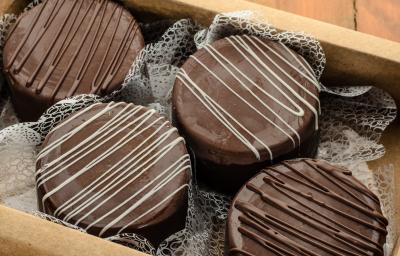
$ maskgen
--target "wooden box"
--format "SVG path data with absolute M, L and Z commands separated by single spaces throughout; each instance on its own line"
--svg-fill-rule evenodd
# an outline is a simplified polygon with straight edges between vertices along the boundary
M 375 85 L 387 91 L 400 103 L 400 43 L 393 42 L 325 23 L 270 8 L 243 0 L 123 0 L 122 2 L 140 19 L 163 17 L 174 18 L 191 18 L 206 26 L 217 13 L 241 10 L 254 10 L 264 21 L 275 25 L 279 30 L 302 31 L 314 35 L 321 42 L 327 56 L 327 66 L 321 81 L 326 85 Z M 43 256 L 52 255 L 75 255 L 84 256 L 111 255 L 115 256 L 146 255 L 128 248 L 115 244 L 93 236 L 84 234 L 0 205 L 0 254 L 9 256 L 18 255 L 39 255 Z M 375 169 L 388 164 L 393 164 L 395 171 L 395 184 L 400 184 L 400 150 L 398 139 L 400 135 L 400 122 L 396 121 L 385 131 L 381 142 L 386 146 L 386 153 L 383 158 L 368 163 L 370 169 Z M 0 15 L 11 12 L 18 13 L 28 4 L 29 0 L 0 0 Z M 400 197 L 396 196 L 394 202 L 396 209 L 400 209 Z M 400 255 L 398 242 L 393 255 Z M 400 194 L 400 186 L 396 186 L 396 195 Z M 400 211 L 397 217 L 400 224 Z

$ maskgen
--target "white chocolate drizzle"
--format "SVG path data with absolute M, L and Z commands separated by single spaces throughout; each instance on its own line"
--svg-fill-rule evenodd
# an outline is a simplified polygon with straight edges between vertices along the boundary
M 274 110 L 270 103 L 260 98 L 255 92 L 258 92 L 267 97 L 273 102 L 274 106 L 278 106 L 295 116 L 300 117 L 304 116 L 305 110 L 299 103 L 303 105 L 315 115 L 315 130 L 318 130 L 318 115 L 320 112 L 320 104 L 318 96 L 308 89 L 287 72 L 270 56 L 274 55 L 292 69 L 291 73 L 296 72 L 301 77 L 314 86 L 320 91 L 319 83 L 315 77 L 311 68 L 307 62 L 295 54 L 287 47 L 281 43 L 282 49 L 292 57 L 292 61 L 303 68 L 301 70 L 267 44 L 258 38 L 245 35 L 243 36 L 233 36 L 225 38 L 241 57 L 271 85 L 290 104 L 286 104 L 270 93 L 245 73 L 238 68 L 225 56 L 211 45 L 204 46 L 204 50 L 226 71 L 230 78 L 234 79 L 237 83 L 245 92 L 250 94 L 256 103 L 262 105 L 273 117 L 269 117 L 238 92 L 233 89 L 226 80 L 225 80 L 194 55 L 189 57 L 209 73 L 214 78 L 218 81 L 218 86 L 222 86 L 238 98 L 242 104 L 246 105 L 266 121 L 283 134 L 289 138 L 294 148 L 301 143 L 300 136 L 294 127 L 290 126 L 281 116 L 279 111 Z M 177 75 L 177 78 L 202 104 L 215 118 L 253 153 L 258 160 L 260 160 L 260 153 L 256 147 L 249 139 L 249 137 L 264 147 L 268 153 L 271 160 L 273 159 L 273 154 L 267 142 L 260 139 L 241 122 L 238 117 L 235 117 L 230 113 L 215 100 L 208 95 L 188 74 L 183 68 Z M 293 87 L 297 86 L 301 91 L 313 98 L 318 105 L 317 109 Z M 280 125 L 273 120 L 278 120 L 284 125 Z M 290 84 L 282 78 L 289 78 Z M 275 72 L 272 67 L 276 68 L 280 73 Z M 260 59 L 261 55 L 265 59 Z
M 111 102 L 91 117 L 45 147 L 38 156 L 38 162 L 53 152 L 68 140 L 90 124 L 119 107 L 121 109 L 95 131 L 87 137 L 40 168 L 36 171 L 37 187 L 43 186 L 50 180 L 60 175 L 64 175 L 67 170 L 69 174 L 63 182 L 46 191 L 41 200 L 42 208 L 46 210 L 45 205 L 47 200 L 56 193 L 61 193 L 63 189 L 71 183 L 75 182 L 77 178 L 88 173 L 96 166 L 146 132 L 150 133 L 136 145 L 121 159 L 111 165 L 107 165 L 106 169 L 98 176 L 93 177 L 81 190 L 77 191 L 54 210 L 53 215 L 78 226 L 83 220 L 92 220 L 95 212 L 103 207 L 109 202 L 113 200 L 130 186 L 134 186 L 135 182 L 144 176 L 172 150 L 185 141 L 181 137 L 171 140 L 171 135 L 176 134 L 176 128 L 168 128 L 168 121 L 162 122 L 163 117 L 154 118 L 155 110 L 146 110 L 141 106 L 135 106 L 128 104 L 121 108 L 124 103 L 117 103 Z M 161 171 L 146 184 L 127 197 L 119 200 L 117 205 L 102 215 L 96 214 L 96 218 L 83 228 L 88 230 L 100 222 L 104 226 L 98 234 L 100 236 L 116 225 L 121 228 L 120 232 L 131 226 L 156 209 L 163 206 L 170 198 L 189 186 L 187 184 L 181 185 L 167 195 L 160 195 L 161 190 L 173 182 L 176 177 L 183 172 L 191 170 L 189 154 L 185 154 Z M 110 141 L 125 130 L 125 134 L 108 148 L 96 156 L 81 169 L 73 170 L 73 165 L 86 157 L 95 150 Z M 93 104 L 62 123 L 54 129 L 51 134 L 91 110 L 99 104 Z M 132 212 L 157 195 L 160 199 L 159 201 L 148 205 L 149 209 L 144 209 L 142 214 L 132 215 Z M 104 224 L 105 219 L 112 214 L 116 214 L 109 223 Z

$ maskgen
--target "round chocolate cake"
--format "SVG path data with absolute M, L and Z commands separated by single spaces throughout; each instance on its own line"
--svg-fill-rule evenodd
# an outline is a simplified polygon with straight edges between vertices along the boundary
M 215 183 L 217 187 L 226 185 L 238 188 L 261 167 L 274 161 L 295 157 L 309 157 L 314 155 L 318 143 L 319 85 L 309 64 L 299 55 L 281 43 L 246 35 L 224 38 L 202 48 L 189 58 L 182 67 L 175 82 L 172 99 L 174 120 L 201 164 L 200 172 L 207 182 Z
M 3 62 L 4 70 L 11 89 L 13 103 L 17 113 L 23 121 L 36 121 L 41 114 L 50 106 L 56 102 L 67 97 L 79 94 L 92 93 L 102 95 L 107 94 L 120 87 L 134 60 L 139 51 L 144 47 L 144 41 L 138 24 L 129 12 L 117 3 L 106 0 L 47 0 L 21 15 L 16 22 L 9 33 L 3 51 Z
M 331 165 L 321 160 L 302 159 L 298 160 L 287 161 L 264 170 L 247 182 L 234 199 L 228 214 L 226 237 L 226 255 L 283 255 L 287 256 L 312 255 L 383 255 L 383 246 L 385 242 L 387 221 L 381 212 L 379 199 L 363 185 L 352 176 L 351 172 Z
M 65 120 L 49 133 L 44 142 L 42 151 L 38 154 L 36 176 L 39 210 L 85 229 L 88 233 L 104 237 L 122 233 L 135 233 L 145 237 L 156 246 L 169 235 L 183 228 L 187 209 L 187 196 L 191 172 L 190 160 L 183 139 L 172 125 L 153 110 L 131 104 L 114 102 L 107 104 L 103 103 L 95 104 L 78 112 Z

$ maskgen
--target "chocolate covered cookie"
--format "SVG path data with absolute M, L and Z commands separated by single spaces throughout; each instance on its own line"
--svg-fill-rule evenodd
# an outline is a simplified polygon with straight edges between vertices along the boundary
M 388 223 L 381 211 L 379 199 L 353 176 L 350 171 L 333 166 L 322 160 L 301 159 L 283 162 L 262 171 L 245 184 L 233 200 L 228 216 L 226 235 L 226 255 L 252 255 L 256 256 L 267 255 L 283 255 L 287 256 L 314 255 L 383 255 L 383 246 L 387 234 L 386 227 Z
M 310 66 L 304 58 L 281 43 L 255 37 L 243 35 L 224 38 L 202 48 L 186 61 L 179 72 L 174 86 L 172 99 L 174 120 L 203 167 L 199 170 L 207 182 L 212 183 L 217 187 L 238 188 L 262 166 L 278 160 L 301 156 L 314 156 L 318 142 L 319 85 Z
M 11 89 L 13 103 L 19 117 L 24 121 L 36 121 L 45 110 L 54 103 L 67 97 L 79 94 L 92 93 L 100 95 L 108 94 L 120 87 L 137 54 L 144 46 L 144 41 L 137 22 L 127 9 L 112 1 L 104 0 L 47 0 L 21 15 L 13 26 L 7 38 L 3 52 L 3 61 L 4 71 Z
M 124 233 L 134 233 L 144 236 L 156 246 L 168 236 L 184 227 L 187 208 L 188 187 L 191 176 L 190 161 L 183 139 L 165 118 L 160 116 L 153 110 L 131 104 L 114 102 L 107 104 L 103 103 L 95 104 L 76 113 L 56 126 L 47 136 L 43 144 L 43 150 L 38 154 L 36 176 L 39 210 L 84 229 L 91 234 L 103 237 Z

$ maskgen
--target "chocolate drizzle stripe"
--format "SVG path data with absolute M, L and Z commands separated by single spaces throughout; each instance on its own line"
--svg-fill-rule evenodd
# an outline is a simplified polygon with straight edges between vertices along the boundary
M 27 52 L 22 58 L 22 60 L 18 63 L 16 65 L 13 69 L 12 72 L 16 74 L 17 73 L 19 73 L 23 66 L 26 62 L 44 35 L 47 30 L 47 26 L 46 25 L 41 28 L 41 29 L 34 42 L 31 46 Z M 47 19 L 46 24 L 48 24 L 47 21 L 52 22 L 56 16 L 59 12 L 64 3 L 64 1 L 62 1 L 60 5 L 54 5 L 54 7 L 49 15 Z M 73 6 L 69 11 L 67 16 L 69 16 L 73 10 Z M 77 4 L 75 0 L 74 5 Z M 56 10 L 54 13 L 54 8 L 56 8 Z M 66 22 L 67 18 L 63 21 Z M 57 2 L 58 4 L 58 0 L 57 0 Z
M 297 244 L 281 234 L 276 230 L 256 220 L 246 217 L 244 217 L 240 216 L 239 219 L 242 223 L 250 227 L 251 227 L 261 233 L 262 233 L 263 236 L 267 236 L 274 240 L 284 244 L 288 247 L 300 254 L 303 255 L 309 255 L 318 256 L 304 247 Z M 280 247 L 279 247 L 279 249 L 284 249 Z
M 86 40 L 97 17 L 97 15 L 104 3 L 106 3 L 106 0 L 101 0 L 96 6 L 94 13 L 85 32 L 85 33 L 72 57 L 63 74 L 59 80 L 53 91 L 50 98 L 54 99 L 66 77 L 72 66 L 80 52 L 82 48 L 82 47 Z
M 338 229 L 334 230 L 332 230 L 331 237 L 335 237 L 337 240 L 341 240 L 343 242 L 347 242 L 350 247 L 351 247 L 355 250 L 361 252 L 363 251 L 356 247 L 354 245 L 355 242 L 358 245 L 375 252 L 381 252 L 381 250 L 370 245 L 365 242 L 358 239 L 354 239 L 344 232 Z M 289 205 L 288 208 L 312 220 L 321 225 L 325 226 L 329 228 L 333 228 L 331 226 L 327 225 L 321 221 L 314 217 L 294 207 Z
M 99 68 L 94 77 L 92 82 L 91 89 L 91 93 L 96 93 L 98 88 L 97 84 L 98 75 L 99 77 L 100 73 L 108 55 L 109 51 L 114 40 L 115 35 L 118 29 L 119 24 L 121 20 L 122 14 L 122 9 L 121 7 L 117 20 L 118 18 L 115 29 L 114 29 L 111 37 L 106 50 L 104 54 L 103 58 L 99 66 Z M 129 26 L 130 28 L 130 25 Z
M 365 190 L 360 184 L 356 183 L 353 184 L 345 181 L 348 181 L 345 178 L 339 179 L 335 177 L 332 171 L 328 169 L 324 168 L 321 165 L 317 166 L 313 165 L 306 160 L 305 163 L 306 163 L 316 170 L 320 175 L 322 175 L 328 180 L 332 182 L 336 185 L 339 185 L 337 182 L 335 184 L 330 178 L 325 176 L 321 169 L 322 167 L 325 172 L 325 173 L 336 178 L 336 180 L 342 183 L 351 187 L 366 196 L 370 198 L 370 193 Z M 388 224 L 386 218 L 381 214 L 373 210 L 372 209 L 372 208 L 368 206 L 363 203 L 365 207 L 359 206 L 354 203 L 347 200 L 345 201 L 349 202 L 352 206 L 352 207 L 356 208 L 366 214 L 376 218 L 377 221 L 382 223 L 382 224 L 386 225 Z M 349 195 L 352 195 L 351 191 L 345 190 Z M 341 189 L 345 189 L 345 188 L 340 185 Z M 339 197 L 343 199 L 339 199 L 341 200 L 346 200 L 342 197 Z M 356 201 L 360 201 L 359 197 Z M 331 190 L 329 193 L 333 193 Z M 354 184 L 358 184 L 358 186 L 356 185 Z M 369 209 L 364 209 L 367 208 Z M 337 194 L 335 193 L 338 196 Z
M 106 26 L 105 27 L 102 31 L 100 35 L 98 40 L 97 40 L 93 50 L 92 49 L 92 45 L 90 49 L 92 51 L 89 57 L 89 59 L 88 56 L 86 56 L 82 66 L 81 66 L 74 83 L 73 90 L 75 92 L 82 79 L 86 72 L 100 44 L 101 40 L 104 36 L 105 33 L 109 27 L 111 23 L 111 21 L 117 9 L 118 5 L 115 5 L 115 6 L 110 16 L 106 22 Z M 72 88 L 68 94 L 70 96 L 72 96 L 71 92 Z M 97 35 L 97 32 L 94 38 L 95 39 Z M 99 28 L 101 24 L 101 22 L 100 21 Z
M 77 32 L 81 26 L 92 5 L 95 2 L 91 2 L 91 3 L 88 7 L 84 12 L 78 24 L 74 30 L 71 34 L 72 34 L 68 39 L 68 37 L 77 20 L 76 18 L 78 17 L 80 13 L 79 9 L 78 8 L 77 15 L 78 16 L 75 16 L 73 21 L 71 25 L 68 29 L 63 41 L 59 48 L 57 50 L 46 73 L 45 74 L 38 84 L 36 89 L 36 93 L 40 93 L 50 77 L 54 70 L 57 66 L 61 60 L 63 56 L 69 47 L 73 40 Z M 84 4 L 82 3 L 86 0 L 82 0 L 81 4 Z
M 311 196 L 307 196 L 299 193 L 298 195 L 302 196 L 302 197 L 312 201 L 313 202 L 322 207 L 342 216 L 348 219 L 380 232 L 386 233 L 386 231 L 381 228 L 364 221 L 353 216 L 347 214 L 327 205 L 324 203 L 315 201 Z M 315 213 L 319 216 L 328 221 L 332 223 L 332 222 L 336 225 L 343 228 L 350 233 L 355 233 L 344 227 L 339 223 L 329 219 L 325 216 L 317 213 L 318 212 L 302 203 L 298 200 L 288 194 L 281 189 L 275 186 L 277 185 L 273 183 L 272 187 L 289 198 L 298 203 L 307 209 Z M 308 214 L 304 213 L 307 217 L 321 224 L 326 226 L 336 232 L 340 232 L 340 230 L 332 226 L 322 222 L 316 218 Z M 372 240 L 365 237 L 360 234 L 359 236 L 363 239 L 368 241 L 369 243 L 373 243 L 378 246 L 380 246 L 372 241 Z M 303 212 L 296 208 L 292 207 L 291 208 L 303 215 Z M 294 188 L 293 191 L 297 191 Z
M 275 252 L 279 252 L 281 256 L 282 255 L 298 256 L 298 254 L 294 254 L 285 249 L 278 246 L 253 232 L 245 228 L 239 226 L 238 231 L 241 233 L 252 239 L 261 245 L 271 250 L 272 248 Z M 297 252 L 297 253 L 301 253 L 303 255 L 305 254 L 298 251 Z
M 352 188 L 363 193 L 364 195 L 368 197 L 372 200 L 379 204 L 379 200 L 375 194 L 374 194 L 365 187 L 357 180 L 357 182 L 352 182 L 347 178 L 342 180 L 343 183 Z M 332 175 L 337 179 L 341 180 L 342 177 L 339 177 L 339 173 L 336 172 L 328 168 L 327 168 L 320 164 L 316 164 L 311 162 L 307 160 L 304 161 L 309 165 L 309 166 L 314 168 L 318 167 L 322 169 L 331 175 Z M 341 172 L 341 173 L 348 176 L 352 174 L 347 171 L 345 171 Z
M 339 179 L 333 175 L 335 174 L 328 171 L 322 171 L 320 170 L 321 166 L 318 168 L 317 168 L 313 165 L 307 162 L 306 163 L 308 164 L 317 172 L 326 179 L 343 191 L 348 195 L 357 201 L 365 207 L 372 211 L 374 209 L 373 208 L 349 191 L 349 190 L 342 185 L 337 182 L 341 182 L 343 184 L 348 185 L 350 184 L 346 184 L 345 181 L 347 179 Z M 358 189 L 351 185 L 350 186 L 351 188 L 356 189 Z M 333 178 L 333 179 L 331 178 L 332 176 Z
M 59 29 L 56 35 L 53 39 L 45 54 L 39 62 L 36 68 L 33 72 L 30 77 L 27 81 L 26 83 L 26 87 L 30 87 L 35 79 L 37 75 L 42 67 L 55 44 L 59 38 L 62 31 L 66 23 L 64 22 L 61 29 Z M 63 43 L 60 47 L 61 50 L 61 48 L 65 42 L 65 40 L 75 22 L 76 19 L 79 13 L 79 11 L 77 11 L 73 19 L 73 21 L 67 30 L 66 36 L 64 38 Z M 36 88 L 35 92 L 40 94 L 41 89 Z M 83 3 L 83 0 L 79 5 L 78 9 L 80 9 Z M 56 58 L 57 54 L 53 57 L 53 61 Z M 65 18 L 67 19 L 70 17 L 68 16 Z
M 296 136 L 300 145 L 300 135 L 282 119 L 279 114 L 272 109 L 267 103 L 259 98 L 245 83 L 250 83 L 252 87 L 256 88 L 264 95 L 270 98 L 284 109 L 297 116 L 304 116 L 304 109 L 297 104 L 292 98 L 270 79 L 269 74 L 279 81 L 287 89 L 294 95 L 295 99 L 299 100 L 313 112 L 315 116 L 316 124 L 315 128 L 318 129 L 317 119 L 318 115 L 318 111 L 303 98 L 288 84 L 279 77 L 281 75 L 290 76 L 285 72 L 278 74 L 274 72 L 260 59 L 247 42 L 239 37 L 225 38 L 245 60 L 277 89 L 296 109 L 293 109 L 279 100 L 262 88 L 234 65 L 230 61 L 211 45 L 204 46 L 204 50 L 208 52 L 229 74 L 233 78 L 238 81 L 239 85 L 243 88 L 276 117 Z M 190 77 L 185 70 L 181 69 L 176 78 L 182 82 L 185 87 L 189 89 L 192 93 L 210 112 L 227 129 L 253 153 L 257 159 L 260 159 L 260 154 L 253 144 L 235 127 L 234 123 L 242 129 L 246 134 L 254 139 L 268 151 L 271 161 L 273 158 L 272 153 L 269 147 L 229 113 L 220 105 L 202 90 Z M 254 111 L 270 123 L 287 136 L 292 142 L 295 148 L 296 144 L 292 136 L 276 123 L 271 120 L 260 111 L 243 98 L 215 73 L 211 70 L 195 56 L 190 56 L 226 88 Z M 257 47 L 264 54 L 251 37 L 247 37 L 247 40 Z M 267 58 L 276 66 L 280 66 L 270 58 Z M 240 79 L 235 73 L 240 74 L 245 80 Z M 308 75 L 297 69 L 304 77 Z M 316 94 L 312 97 L 318 101 Z M 305 64 L 300 64 L 306 69 Z M 302 85 L 302 90 L 307 90 Z M 313 85 L 319 85 L 313 81 Z M 293 83 L 298 86 L 300 83 Z M 310 90 L 307 94 L 312 94 Z M 263 67 L 262 71 L 259 65 Z M 246 54 L 242 51 L 246 51 Z
M 320 217 L 324 218 L 327 221 L 344 229 L 348 232 L 351 233 L 356 236 L 360 237 L 360 238 L 372 243 L 376 245 L 375 246 L 379 247 L 379 244 L 375 242 L 363 235 L 351 229 L 340 223 L 339 222 L 329 218 L 327 218 L 319 212 L 310 207 L 296 199 L 288 194 L 281 191 L 283 193 L 289 198 L 301 205 L 311 212 L 312 212 Z M 328 227 L 334 230 L 338 230 L 333 227 L 333 226 L 326 224 Z M 272 176 L 270 177 L 275 177 L 271 174 L 268 173 L 267 174 Z M 302 196 L 305 197 L 305 195 Z
M 377 253 L 382 253 L 382 251 L 363 242 L 352 238 L 346 234 L 340 231 L 336 232 L 327 227 L 319 222 L 317 222 L 315 218 L 297 209 L 278 199 L 270 197 L 258 188 L 251 184 L 248 184 L 246 187 L 257 194 L 259 194 L 262 200 L 266 203 L 270 203 L 275 206 L 297 219 L 313 227 L 321 232 L 325 233 L 332 238 L 341 242 L 345 242 L 348 246 L 361 253 L 364 251 L 357 247 L 358 246 L 364 249 L 368 249 Z
M 381 214 L 377 214 L 377 213 L 370 210 L 364 208 L 348 200 L 334 192 L 333 192 L 323 186 L 321 190 L 321 186 L 321 185 L 317 184 L 313 184 L 316 186 L 320 188 L 320 189 L 317 189 L 317 188 L 307 184 L 298 179 L 286 174 L 283 174 L 283 172 L 279 172 L 278 170 L 274 168 L 270 168 L 270 170 L 277 171 L 282 175 L 293 180 L 310 188 L 326 195 L 342 203 L 352 207 L 353 209 L 357 210 L 367 216 L 377 218 L 378 221 L 380 218 L 384 218 Z M 287 163 L 283 162 L 282 165 L 291 170 L 302 177 L 310 181 L 311 182 L 312 180 L 307 177 L 299 172 L 299 171 L 287 164 Z M 381 232 L 386 232 L 386 230 L 382 228 L 372 225 L 371 228 L 374 228 Z M 279 185 L 282 186 L 282 184 Z
M 21 20 L 22 19 L 18 19 L 15 21 L 16 22 L 10 25 L 11 26 L 7 33 L 6 34 L 5 40 L 6 42 L 11 35 L 12 35 L 19 24 Z M 32 21 L 31 25 L 33 23 Z
M 342 216 L 369 227 L 381 232 L 386 233 L 386 230 L 379 227 L 371 224 L 362 220 L 363 219 L 356 218 L 345 213 L 337 210 L 334 208 L 324 203 L 317 200 L 312 197 L 300 192 L 294 188 L 286 185 L 286 184 L 275 183 L 267 178 L 263 178 L 266 183 L 270 183 L 273 187 L 279 190 L 279 191 L 287 196 L 289 196 L 289 195 L 276 187 L 277 186 L 284 188 L 310 201 L 315 203 L 321 207 L 328 209 Z M 365 214 L 370 217 L 376 217 L 372 214 Z M 345 201 L 339 200 L 338 201 L 343 203 Z M 346 202 L 351 202 L 345 199 L 344 199 L 342 200 L 346 200 Z M 334 197 L 332 198 L 338 199 L 338 197 Z M 293 199 L 293 200 L 297 201 L 298 200 Z M 353 205 L 350 205 L 351 206 L 353 207 Z
M 102 91 L 106 91 L 109 86 L 111 82 L 115 77 L 123 62 L 129 50 L 129 47 L 125 47 L 124 50 L 124 51 L 118 58 L 118 62 L 116 62 L 116 65 L 112 68 L 111 72 L 107 77 L 106 81 L 103 84 L 101 88 Z M 129 42 L 127 40 L 127 46 L 131 45 L 139 28 L 139 26 L 136 26 L 136 29 L 133 30 L 133 35 Z
M 103 23 L 104 18 L 107 7 L 108 2 L 105 2 L 104 8 L 102 10 L 100 16 L 100 20 L 98 23 L 98 25 L 95 30 L 95 33 L 90 43 L 88 52 L 86 50 L 86 54 L 78 71 L 77 76 L 74 81 L 74 82 L 71 87 L 67 94 L 67 98 L 73 96 L 77 89 L 80 83 L 80 75 L 85 67 L 85 70 L 90 63 L 89 59 L 89 55 L 93 52 L 93 56 L 95 52 L 95 48 L 93 51 L 94 42 L 95 44 L 96 39 L 97 39 L 97 44 L 98 45 L 100 41 L 101 40 L 97 38 L 97 36 Z M 113 11 L 110 17 L 110 19 L 111 19 L 113 15 Z M 105 32 L 106 30 L 107 26 L 104 30 Z
M 261 220 L 286 232 L 302 240 L 322 249 L 326 250 L 335 255 L 342 255 L 337 251 L 348 253 L 355 256 L 360 255 L 355 253 L 354 253 L 337 246 L 330 244 L 314 235 L 310 233 L 305 232 L 300 229 L 290 225 L 264 212 L 263 214 L 257 212 L 255 207 L 250 204 L 239 201 L 235 203 L 235 207 L 243 212 L 243 213 L 254 221 L 259 222 L 260 225 L 266 225 L 261 222 Z M 240 221 L 243 217 L 239 217 Z M 259 212 L 261 210 L 257 208 Z
M 106 90 L 110 82 L 111 82 L 110 77 L 110 75 L 112 80 L 112 73 L 120 56 L 122 55 L 122 52 L 124 52 L 124 47 L 126 51 L 127 50 L 130 49 L 125 47 L 131 34 L 134 30 L 133 29 L 135 22 L 136 21 L 132 20 L 128 27 L 128 29 L 125 33 L 123 39 L 124 40 L 121 40 L 116 52 L 114 54 L 112 59 L 102 77 L 100 80 L 100 85 L 98 85 L 98 88 L 103 91 Z M 133 36 L 132 39 L 133 41 Z
M 229 250 L 229 252 L 234 253 L 239 253 L 244 255 L 245 256 L 257 256 L 255 255 L 245 251 L 238 248 L 233 248 Z M 271 250 L 279 256 L 286 256 L 284 255 L 283 255 L 280 253 L 271 248 Z
M 17 48 L 10 59 L 9 63 L 4 67 L 8 70 L 13 64 L 16 58 L 26 42 L 33 30 L 38 20 L 46 6 L 48 2 L 49 1 L 45 1 L 40 8 L 33 21 L 30 25 L 28 29 L 28 31 L 24 36 Z M 17 25 L 14 25 L 14 29 L 12 31 L 13 33 Z M 19 19 L 16 21 L 19 22 Z M 56 5 L 58 2 L 57 0 Z
M 46 20 L 44 26 L 43 24 L 43 28 L 47 28 L 49 25 L 52 19 L 55 17 L 58 12 L 58 10 L 55 14 L 54 12 L 55 10 L 55 6 L 57 6 L 59 1 L 60 0 L 55 0 L 57 1 L 56 4 L 55 4 L 53 9 L 51 9 L 49 16 L 49 17 L 53 17 L 53 18 L 49 18 Z M 54 14 L 54 17 L 53 15 Z
M 167 120 L 150 135 L 119 161 L 107 169 L 103 174 L 96 178 L 57 208 L 54 213 L 57 216 L 65 215 L 63 220 L 69 221 L 78 214 L 89 207 L 90 211 L 86 213 L 74 223 L 78 224 L 130 185 L 142 175 L 143 175 L 177 145 L 184 142 L 181 136 L 160 148 L 172 134 L 176 134 L 176 128 L 169 128 L 159 136 L 160 131 L 166 128 Z M 102 153 L 59 185 L 48 191 L 42 198 L 42 207 L 49 197 L 57 192 L 81 175 L 85 173 L 138 136 L 149 129 L 153 128 L 156 123 L 162 121 L 162 117 L 157 118 L 149 124 L 144 126 L 149 119 L 153 117 L 155 110 L 148 110 L 133 120 L 133 116 L 144 107 L 127 104 L 127 105 L 86 139 L 38 170 L 37 175 L 38 186 L 44 185 L 45 182 L 59 174 L 81 159 L 82 155 L 86 155 L 105 143 L 111 137 L 125 130 L 130 131 L 111 147 Z M 86 231 L 94 225 L 130 202 L 140 194 L 145 193 L 141 198 L 102 229 L 99 234 L 100 236 L 116 223 L 123 219 L 171 182 L 181 173 L 191 168 L 189 155 L 185 154 L 160 173 L 157 177 L 142 187 L 118 206 L 109 211 L 92 222 L 87 226 Z M 39 154 L 39 159 L 47 155 L 86 126 L 121 104 L 109 103 L 106 107 L 94 116 L 50 144 Z M 139 220 L 144 216 L 164 204 L 173 196 L 189 186 L 185 184 L 160 200 L 155 206 L 150 205 L 146 212 L 132 220 L 128 220 L 129 224 L 123 227 L 122 230 Z M 90 110 L 84 110 L 78 114 L 85 113 Z M 73 115 L 72 119 L 77 117 Z
M 306 180 L 313 185 L 308 184 L 307 186 L 314 189 L 318 190 L 322 192 L 322 191 L 330 195 L 333 195 L 328 193 L 331 191 L 325 187 L 320 184 L 319 184 L 309 177 L 303 174 L 295 168 L 291 166 L 291 165 L 284 161 L 282 164 L 285 167 Z M 291 175 L 287 175 L 289 178 L 289 176 L 294 180 L 301 182 L 300 180 L 290 176 Z M 275 171 L 279 171 L 277 169 L 271 168 L 271 170 Z M 307 183 L 302 182 L 305 184 Z M 281 172 L 279 173 L 284 173 L 282 172 Z

